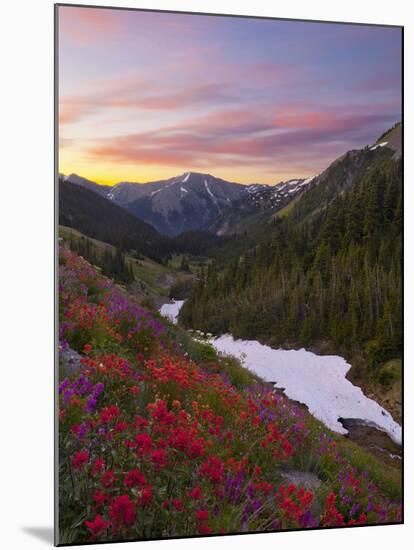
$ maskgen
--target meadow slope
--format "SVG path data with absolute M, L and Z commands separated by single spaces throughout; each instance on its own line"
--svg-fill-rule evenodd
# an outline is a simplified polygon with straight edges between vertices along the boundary
M 73 252 L 60 247 L 59 312 L 59 543 L 146 539 L 198 535 L 401 522 L 401 474 L 397 469 L 385 467 L 372 456 L 341 436 L 332 433 L 310 415 L 229 358 L 220 358 L 207 346 L 193 341 L 183 330 L 143 307 Z

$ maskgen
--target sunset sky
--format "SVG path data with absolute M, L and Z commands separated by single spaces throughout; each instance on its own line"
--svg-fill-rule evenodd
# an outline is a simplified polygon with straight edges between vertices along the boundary
M 295 177 L 305 177 L 318 173 L 339 155 L 352 148 L 358 148 L 370 143 L 401 118 L 401 29 L 395 28 L 160 13 L 60 6 L 59 14 L 59 172 L 66 174 L 73 172 L 101 183 L 128 181 L 142 182 L 167 178 L 188 171 L 206 172 L 231 181 L 273 183 Z

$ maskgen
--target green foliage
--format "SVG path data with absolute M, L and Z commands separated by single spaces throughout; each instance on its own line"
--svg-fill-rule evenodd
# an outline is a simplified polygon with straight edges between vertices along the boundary
M 188 298 L 191 292 L 193 284 L 193 277 L 185 276 L 179 278 L 170 288 L 169 292 L 169 296 L 171 299 L 182 300 Z
M 278 345 L 289 343 L 307 346 L 325 339 L 332 342 L 334 348 L 346 356 L 351 348 L 362 350 L 373 372 L 382 362 L 401 355 L 402 327 L 402 291 L 401 268 L 402 246 L 401 224 L 402 185 L 401 162 L 393 161 L 387 153 L 375 156 L 366 150 L 361 156 L 352 151 L 333 167 L 330 182 L 320 184 L 305 194 L 284 219 L 277 222 L 261 241 L 238 258 L 230 259 L 223 269 L 213 262 L 204 275 L 194 285 L 191 297 L 182 308 L 180 318 L 184 324 L 215 333 L 231 332 L 235 337 L 256 338 Z M 349 177 L 350 172 L 355 175 L 351 185 L 342 186 L 337 183 Z
M 113 245 L 123 251 L 133 251 L 138 259 L 144 256 L 164 264 L 170 259 L 172 254 L 186 253 L 196 256 L 207 255 L 212 248 L 220 249 L 222 245 L 230 240 L 204 231 L 195 231 L 187 232 L 172 238 L 159 234 L 154 227 L 136 217 L 131 213 L 95 192 L 72 183 L 60 179 L 59 186 L 59 224 L 76 229 L 88 236 Z
M 86 259 L 88 262 L 101 268 L 104 275 L 114 279 L 119 283 L 128 284 L 132 283 L 135 279 L 133 269 L 131 262 L 127 260 L 125 256 L 119 248 L 113 251 L 111 247 L 106 247 L 99 249 L 88 237 L 76 235 L 70 230 L 68 244 L 70 249 Z

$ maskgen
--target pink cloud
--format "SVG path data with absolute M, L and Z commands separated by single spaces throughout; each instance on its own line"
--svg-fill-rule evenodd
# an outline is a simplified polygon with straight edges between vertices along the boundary
M 162 93 L 151 93 L 155 86 L 151 86 L 138 80 L 132 84 L 129 78 L 125 84 L 119 82 L 114 86 L 107 86 L 106 89 L 79 96 L 62 96 L 59 101 L 60 124 L 65 124 L 75 122 L 109 108 L 146 110 L 170 110 L 186 108 L 193 106 L 213 104 L 217 102 L 223 103 L 236 101 L 237 97 L 229 93 L 226 85 L 219 83 L 215 83 L 200 85 L 184 88 L 172 88 Z
M 304 161 L 303 159 L 321 158 L 321 146 L 323 145 L 325 155 L 339 153 L 351 148 L 352 144 L 360 147 L 372 139 L 372 127 L 384 129 L 394 121 L 393 116 L 388 114 L 362 114 L 345 113 L 337 115 L 326 116 L 319 113 L 308 113 L 300 118 L 305 125 L 298 127 L 299 117 L 295 122 L 290 118 L 285 119 L 287 123 L 283 128 L 275 122 L 273 126 L 262 121 L 256 122 L 253 115 L 246 112 L 230 112 L 226 115 L 221 113 L 208 117 L 195 119 L 185 127 L 168 127 L 155 131 L 138 133 L 101 140 L 88 148 L 87 153 L 96 160 L 109 160 L 122 163 L 147 163 L 159 165 L 172 165 L 182 168 L 189 166 L 196 167 L 210 167 L 239 165 L 276 166 L 281 163 Z
M 85 46 L 95 42 L 101 41 L 104 36 L 106 42 L 121 30 L 123 21 L 118 12 L 114 10 L 97 8 L 81 7 L 60 6 L 58 11 L 59 23 L 59 31 L 63 39 L 67 38 L 73 43 L 79 46 Z
M 358 92 L 380 92 L 392 90 L 399 90 L 401 87 L 401 81 L 394 76 L 388 75 L 379 75 L 365 80 L 355 85 L 354 89 Z

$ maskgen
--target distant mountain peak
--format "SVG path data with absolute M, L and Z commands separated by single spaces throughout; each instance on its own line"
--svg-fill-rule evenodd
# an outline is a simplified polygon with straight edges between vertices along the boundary
M 256 183 L 248 185 L 227 181 L 207 173 L 186 171 L 178 175 L 168 179 L 144 183 L 120 182 L 113 186 L 100 185 L 74 173 L 67 176 L 65 181 L 90 189 L 150 224 L 161 233 L 173 236 L 182 232 L 203 229 L 210 226 L 213 221 L 220 216 L 236 201 L 244 199 L 255 209 L 267 204 L 273 209 L 294 197 L 296 192 L 304 180 L 296 179 L 275 186 Z

